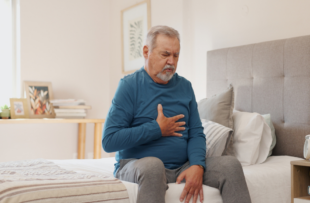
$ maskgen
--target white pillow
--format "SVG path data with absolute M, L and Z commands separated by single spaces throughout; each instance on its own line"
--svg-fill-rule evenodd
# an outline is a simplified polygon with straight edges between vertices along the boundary
M 233 115 L 234 123 L 234 145 L 235 155 L 242 165 L 244 166 L 263 163 L 267 159 L 272 140 L 271 132 L 270 128 L 263 117 L 259 113 L 254 113 L 234 111 Z
M 206 137 L 206 157 L 208 157 L 221 156 L 226 146 L 229 142 L 230 136 L 233 131 L 233 130 L 220 124 L 213 122 L 208 120 L 202 119 L 202 126 L 204 127 L 204 131 L 203 131 Z

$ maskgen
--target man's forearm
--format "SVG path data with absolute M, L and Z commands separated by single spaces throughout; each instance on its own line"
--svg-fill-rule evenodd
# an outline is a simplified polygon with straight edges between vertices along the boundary
M 206 148 L 206 140 L 203 133 L 198 133 L 201 131 L 198 127 L 197 129 L 193 129 L 188 133 L 192 133 L 196 135 L 197 136 L 191 136 L 188 141 L 188 148 L 187 150 L 190 163 L 190 165 L 200 165 L 204 167 L 205 170 L 206 168 L 205 164 Z
M 141 145 L 160 138 L 162 136 L 160 128 L 156 120 L 147 123 L 145 123 L 139 126 L 130 128 L 121 128 L 113 126 L 106 126 L 106 127 L 103 133 L 102 145 L 104 150 L 109 153 L 130 148 Z

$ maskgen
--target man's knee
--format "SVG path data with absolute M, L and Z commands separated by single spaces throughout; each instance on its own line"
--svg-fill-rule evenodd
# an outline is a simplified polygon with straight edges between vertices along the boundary
M 139 176 L 143 175 L 143 176 L 147 178 L 151 178 L 155 177 L 159 178 L 165 175 L 165 167 L 162 161 L 159 159 L 155 157 L 147 157 L 140 159 L 138 165 L 139 163 Z
M 236 166 L 236 167 L 240 166 L 240 163 L 236 157 L 232 156 L 221 156 L 221 163 L 226 166 Z
M 240 173 L 243 173 L 242 167 L 239 161 L 236 157 L 230 156 L 222 156 L 220 161 L 219 162 L 221 170 L 220 171 L 222 175 L 231 176 L 229 177 L 236 175 Z

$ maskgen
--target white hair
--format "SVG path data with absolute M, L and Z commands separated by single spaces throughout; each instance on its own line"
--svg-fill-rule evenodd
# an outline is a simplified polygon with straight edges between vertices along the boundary
M 161 25 L 157 25 L 159 26 L 155 26 L 150 29 L 147 35 L 146 42 L 146 44 L 149 48 L 151 52 L 156 46 L 156 39 L 159 34 L 161 34 L 172 38 L 176 37 L 180 44 L 180 36 L 178 31 L 170 27 Z

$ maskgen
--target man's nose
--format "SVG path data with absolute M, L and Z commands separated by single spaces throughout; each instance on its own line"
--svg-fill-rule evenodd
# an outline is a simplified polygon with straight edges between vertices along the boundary
M 174 55 L 170 56 L 169 57 L 167 61 L 167 64 L 171 65 L 175 65 L 176 61 L 176 59 L 172 56 Z

